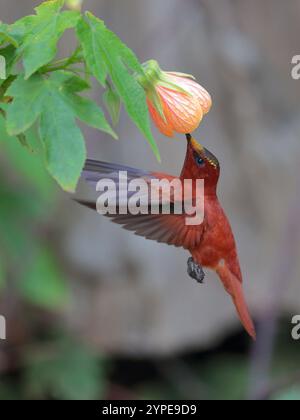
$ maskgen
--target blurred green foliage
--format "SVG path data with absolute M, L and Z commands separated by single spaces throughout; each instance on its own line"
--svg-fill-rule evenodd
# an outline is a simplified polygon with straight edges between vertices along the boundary
M 107 390 L 107 365 L 105 360 L 96 355 L 96 353 L 86 346 L 79 342 L 75 341 L 64 334 L 63 338 L 53 338 L 49 341 L 32 343 L 22 355 L 22 357 L 19 361 L 20 364 L 18 376 L 14 374 L 2 376 L 0 380 L 0 400 L 43 400 L 47 399 L 66 400 L 94 400 L 103 398 Z
M 2 117 L 0 115 L 0 154 L 1 158 L 0 181 L 0 309 L 7 293 L 14 293 L 23 302 L 39 311 L 52 310 L 54 315 L 58 309 L 65 307 L 70 298 L 70 291 L 61 267 L 44 231 L 57 203 L 58 189 L 46 171 L 40 154 L 34 153 L 29 154 L 16 138 L 7 135 Z M 35 323 L 29 326 L 29 348 L 17 357 L 17 371 L 22 373 L 15 381 L 14 372 L 4 371 L 0 380 L 0 400 L 13 399 L 43 399 L 47 398 L 64 399 L 92 399 L 101 398 L 105 389 L 105 363 L 89 348 L 71 338 L 65 330 L 59 338 L 51 337 L 50 330 L 45 332 L 46 341 L 35 338 Z M 34 132 L 27 132 L 28 144 L 39 144 Z M 23 345 L 27 346 L 27 339 Z
M 7 136 L 1 116 L 0 118 L 0 145 L 2 160 L 0 175 L 0 263 L 0 283 L 3 289 L 8 278 L 12 280 L 9 287 L 15 287 L 22 296 L 30 302 L 40 306 L 53 308 L 66 302 L 68 294 L 68 287 L 55 260 L 55 256 L 44 237 L 42 227 L 54 206 L 56 198 L 56 188 L 45 170 L 39 154 L 28 154 L 16 138 Z M 33 132 L 26 134 L 32 144 L 35 140 Z
M 26 392 L 30 398 L 39 399 L 44 399 L 46 395 L 50 398 L 72 400 L 87 400 L 100 399 L 104 397 L 106 389 L 105 374 L 106 371 L 105 362 L 98 357 L 88 348 L 72 340 L 68 340 L 64 339 L 44 344 L 38 351 L 31 349 L 27 353 L 27 363 L 28 367 L 25 371 L 25 375 L 24 379 Z
M 297 386 L 293 386 L 285 390 L 275 393 L 273 397 L 273 400 L 284 401 L 295 401 L 300 400 L 300 386 L 298 385 L 299 386 L 295 385 Z

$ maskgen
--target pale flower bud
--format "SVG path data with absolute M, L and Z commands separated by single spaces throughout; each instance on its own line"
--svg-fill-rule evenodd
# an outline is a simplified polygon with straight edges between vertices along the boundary
M 81 11 L 81 7 L 82 7 L 83 0 L 66 0 L 66 4 L 69 9 L 77 11 Z
M 176 133 L 190 133 L 197 129 L 204 115 L 208 113 L 212 104 L 211 95 L 189 75 L 173 72 L 165 72 L 160 69 L 158 63 L 152 60 L 144 64 L 145 74 L 145 78 L 139 76 L 139 81 L 146 91 L 148 105 L 150 114 L 155 124 L 162 134 L 171 137 Z

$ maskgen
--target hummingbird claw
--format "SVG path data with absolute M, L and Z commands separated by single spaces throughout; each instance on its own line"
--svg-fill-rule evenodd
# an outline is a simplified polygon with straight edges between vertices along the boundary
M 192 257 L 190 257 L 187 262 L 187 272 L 191 278 L 195 279 L 198 283 L 203 284 L 204 282 L 205 274 L 203 270 L 202 266 L 195 262 Z

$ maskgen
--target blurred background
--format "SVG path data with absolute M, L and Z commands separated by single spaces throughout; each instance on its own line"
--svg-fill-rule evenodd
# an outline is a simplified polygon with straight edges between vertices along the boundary
M 241 328 L 230 299 L 213 273 L 207 273 L 205 285 L 199 286 L 186 275 L 187 252 L 138 238 L 74 203 L 69 195 L 62 193 L 44 171 L 40 162 L 20 146 L 16 139 L 7 137 L 0 119 L 0 313 L 7 319 L 7 341 L 0 341 L 0 399 L 289 399 L 300 399 L 300 343 L 291 338 L 291 318 L 300 312 L 299 251 L 300 177 L 299 173 L 300 155 L 300 83 L 291 78 L 292 56 L 300 54 L 299 37 L 300 1 L 249 0 L 85 0 L 84 7 L 100 17 L 135 51 L 142 62 L 155 57 L 163 69 L 191 73 L 212 94 L 214 105 L 195 136 L 220 159 L 222 170 L 219 197 L 230 219 L 237 239 L 247 299 L 258 328 L 258 341 L 253 344 Z M 148 169 L 160 169 L 146 142 L 123 112 L 118 130 L 120 142 L 93 130 L 85 129 L 89 157 Z M 187 146 L 183 139 L 166 139 L 153 129 L 161 151 L 164 171 L 179 175 Z M 20 0 L 1 0 L 0 20 L 10 23 L 31 12 L 40 1 Z M 61 45 L 61 55 L 73 49 L 74 39 L 67 33 Z M 80 184 L 78 194 L 87 196 L 92 193 L 86 185 Z M 101 92 L 97 86 L 94 97 L 101 102 Z

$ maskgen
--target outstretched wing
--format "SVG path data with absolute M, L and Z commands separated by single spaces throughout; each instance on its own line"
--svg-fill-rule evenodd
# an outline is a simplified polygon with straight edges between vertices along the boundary
M 192 249 L 199 245 L 201 241 L 203 233 L 203 224 L 197 225 L 187 225 L 186 220 L 187 214 L 175 214 L 176 203 L 174 200 L 175 193 L 170 203 L 170 214 L 150 214 L 150 202 L 149 205 L 149 210 L 148 214 L 139 214 L 135 215 L 129 214 L 117 214 L 107 214 L 106 216 L 129 231 L 133 231 L 136 235 L 144 237 L 151 240 L 188 249 Z M 160 180 L 165 179 L 171 181 L 178 178 L 165 174 L 144 171 L 121 165 L 91 160 L 87 160 L 83 173 L 84 179 L 95 187 L 99 180 L 104 179 L 111 179 L 116 183 L 119 194 L 119 202 L 124 198 L 124 194 L 128 196 L 133 193 L 128 193 L 126 186 L 119 185 L 119 179 L 118 175 L 120 171 L 127 171 L 128 184 L 133 179 L 141 178 L 149 182 L 154 179 Z M 80 200 L 76 200 L 81 204 L 92 209 L 96 210 L 96 202 Z

